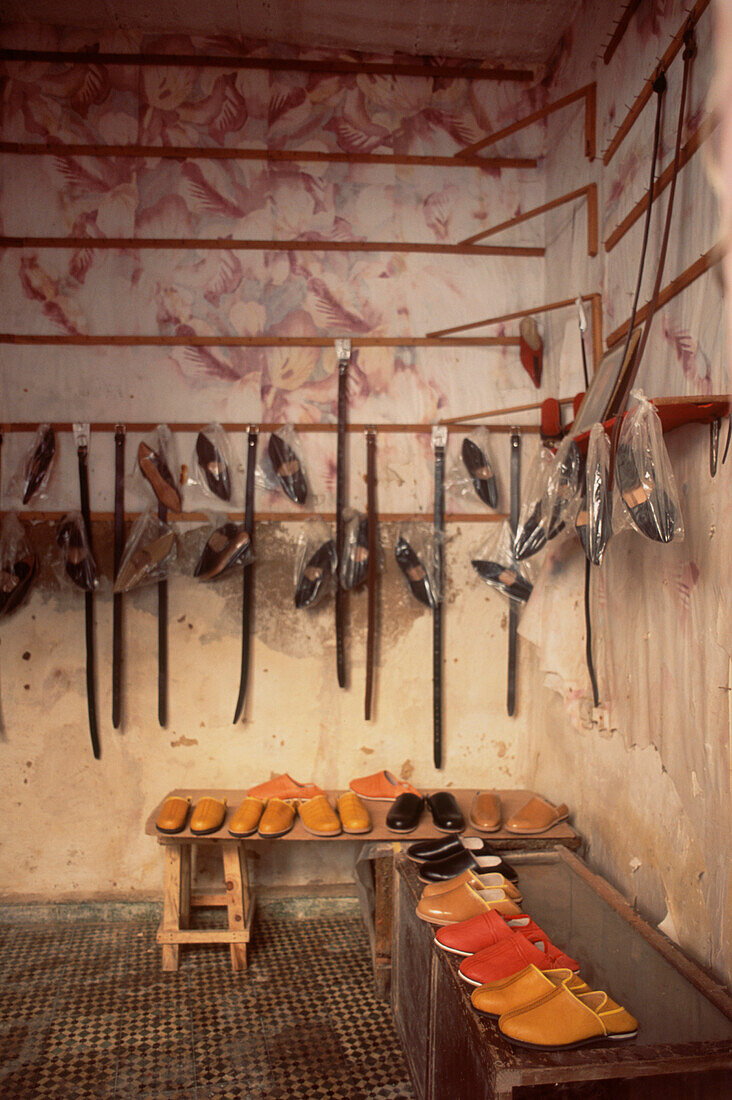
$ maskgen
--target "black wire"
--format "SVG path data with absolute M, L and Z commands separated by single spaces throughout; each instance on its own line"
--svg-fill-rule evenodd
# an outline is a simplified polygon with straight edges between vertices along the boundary
M 585 577 L 584 600 L 586 635 L 586 661 L 591 683 L 593 695 L 593 702 L 596 708 L 599 704 L 599 693 L 596 673 L 594 665 L 592 646 L 592 634 L 590 600 L 591 561 L 585 557 Z

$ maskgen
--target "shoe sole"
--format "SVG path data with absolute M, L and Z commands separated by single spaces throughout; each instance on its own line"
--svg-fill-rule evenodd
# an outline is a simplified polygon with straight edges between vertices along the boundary
M 283 830 L 276 833 L 262 833 L 261 831 L 257 831 L 257 835 L 262 839 L 275 839 L 287 835 L 291 831 L 294 826 L 294 822 L 289 827 Z
M 474 821 L 470 820 L 468 825 L 479 832 L 491 834 L 500 831 L 501 827 L 500 823 L 494 826 L 489 827 L 476 824 Z
M 458 968 L 458 973 L 460 978 L 467 983 L 475 987 L 485 984 L 490 984 L 483 981 L 479 981 L 466 977 Z
M 221 823 L 213 827 L 208 828 L 204 829 L 190 829 L 191 833 L 196 836 L 200 836 L 209 835 L 218 832 L 223 826 L 223 820 Z
M 340 835 L 342 831 L 340 828 L 338 830 L 329 832 L 322 832 L 308 827 L 302 822 L 305 831 L 312 835 L 322 839 L 328 839 Z
M 417 917 L 424 922 L 439 927 L 443 927 L 459 923 L 462 921 L 438 919 L 429 917 L 416 912 Z
M 514 1045 L 528 1049 L 546 1051 L 565 1051 L 577 1049 L 587 1046 L 629 1040 L 637 1037 L 637 1030 L 632 1032 L 592 1037 L 575 1043 L 559 1045 L 548 1045 L 534 1044 L 512 1038 L 504 1033 L 499 1029 L 501 1036 Z
M 435 939 L 435 943 L 438 947 L 447 952 L 463 957 L 469 957 L 477 952 L 471 952 L 461 951 L 457 949 L 445 946 L 439 941 Z
M 231 836 L 236 839 L 243 839 L 252 836 L 258 832 L 257 825 L 254 828 L 248 831 L 244 832 L 235 832 L 230 829 L 228 831 Z
M 342 832 L 349 835 L 362 835 L 371 832 L 374 826 L 370 825 L 368 827 L 360 829 L 349 829 L 344 826 L 343 825 Z

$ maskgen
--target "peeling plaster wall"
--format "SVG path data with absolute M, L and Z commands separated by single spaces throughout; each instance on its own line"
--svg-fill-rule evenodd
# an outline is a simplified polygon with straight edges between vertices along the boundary
M 595 657 L 602 705 L 594 711 L 584 659 L 583 557 L 571 543 L 552 549 L 521 628 L 535 643 L 529 740 L 521 746 L 526 783 L 570 804 L 575 824 L 587 841 L 590 861 L 653 921 L 724 981 L 732 976 L 732 951 L 729 920 L 730 866 L 730 585 L 732 487 L 729 462 L 712 481 L 708 471 L 708 428 L 687 426 L 667 438 L 684 514 L 686 538 L 663 547 L 626 531 L 611 541 L 601 568 L 593 570 L 591 594 Z M 609 24 L 604 4 L 588 0 L 564 38 L 551 91 L 552 99 L 591 79 L 598 81 L 598 151 L 601 155 L 648 75 L 687 15 L 683 3 L 643 3 L 610 66 L 603 65 L 601 45 Z M 711 270 L 658 312 L 637 382 L 649 396 L 728 392 L 725 321 L 719 272 Z M 596 286 L 602 288 L 605 334 L 627 318 L 636 279 L 643 223 L 640 219 L 619 246 L 587 258 L 584 213 L 568 207 L 547 218 L 547 299 L 564 298 Z M 601 243 L 647 189 L 655 102 L 650 103 L 608 166 L 583 159 L 581 147 L 557 120 L 550 122 L 546 168 L 548 198 L 594 179 L 599 186 Z M 680 172 L 664 286 L 708 248 L 719 236 L 719 215 L 709 170 L 713 141 Z M 699 125 L 714 70 L 714 9 L 708 9 L 697 27 L 698 53 L 692 68 L 684 141 Z M 580 365 L 575 318 L 556 313 L 547 326 L 548 344 L 560 361 L 561 392 L 575 392 Z M 660 169 L 672 160 L 682 68 L 680 55 L 669 70 Z M 665 215 L 666 192 L 653 216 L 641 304 L 650 298 Z

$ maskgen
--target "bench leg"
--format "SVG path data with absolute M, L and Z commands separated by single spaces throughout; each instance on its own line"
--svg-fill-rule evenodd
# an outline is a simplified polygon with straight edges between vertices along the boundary
M 246 860 L 242 861 L 241 845 L 237 842 L 223 842 L 223 862 L 229 927 L 231 931 L 243 931 L 246 927 L 250 903 Z M 231 943 L 230 947 L 232 970 L 236 972 L 246 970 L 247 964 L 247 943 Z
M 190 908 L 190 845 L 170 844 L 164 847 L 164 890 L 162 930 L 167 931 L 179 931 L 181 927 L 181 916 L 188 923 Z M 164 971 L 177 971 L 179 966 L 179 945 L 166 945 L 162 946 L 162 967 Z

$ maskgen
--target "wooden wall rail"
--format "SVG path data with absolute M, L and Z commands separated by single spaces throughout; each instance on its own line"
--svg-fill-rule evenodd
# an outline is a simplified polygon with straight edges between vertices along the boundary
M 609 64 L 628 28 L 633 15 L 640 5 L 641 0 L 628 0 L 625 5 L 622 15 L 615 26 L 610 39 L 604 51 L 603 60 L 605 65 Z
M 707 251 L 663 288 L 659 295 L 657 308 L 661 308 L 722 259 L 725 250 L 719 242 Z M 607 345 L 608 349 L 615 347 L 627 334 L 630 323 L 629 319 L 609 334 L 607 338 Z M 635 315 L 635 325 L 641 324 L 647 317 L 650 303 L 646 303 Z
M 496 416 L 527 412 L 541 409 L 543 402 L 532 402 L 504 408 L 495 408 L 479 412 L 441 420 L 439 423 L 448 427 L 459 425 L 464 426 L 467 422 L 472 421 L 492 418 Z M 572 405 L 575 399 L 571 397 L 557 400 L 560 406 Z
M 467 157 L 397 154 L 328 152 L 319 151 L 187 146 L 162 146 L 129 144 L 117 145 L 46 143 L 35 142 L 25 143 L 2 141 L 0 145 L 0 153 L 12 155 L 53 156 L 58 158 L 86 156 L 93 157 L 119 157 L 176 159 L 233 160 L 297 163 L 335 163 L 423 167 L 476 168 L 487 171 L 510 169 L 537 168 L 537 157 Z
M 352 433 L 365 433 L 369 431 L 390 434 L 431 434 L 434 422 L 388 422 L 384 423 L 362 422 L 346 424 L 346 431 Z M 263 433 L 276 431 L 285 426 L 283 422 L 265 422 L 241 421 L 237 422 L 226 422 L 221 425 L 227 432 L 246 432 L 253 428 Z M 291 425 L 300 434 L 331 434 L 338 431 L 337 423 L 323 422 L 314 423 L 304 422 Z M 43 422 L 31 421 L 14 421 L 0 425 L 0 438 L 4 433 L 34 433 Z M 121 426 L 129 433 L 143 433 L 156 430 L 161 421 L 124 421 Z M 173 432 L 195 433 L 207 427 L 208 422 L 166 422 L 166 426 Z M 116 433 L 121 423 L 96 421 L 89 424 L 90 433 Z M 73 422 L 51 422 L 55 432 L 72 434 Z M 448 424 L 450 430 L 457 431 L 465 426 L 461 421 L 456 420 L 436 422 Z M 506 414 L 514 411 L 518 411 L 518 407 L 499 411 Z M 531 427 L 523 426 L 521 431 L 530 431 Z M 505 431 L 513 430 L 511 426 L 505 426 Z M 503 430 L 503 426 L 496 426 L 496 430 Z
M 0 61 L 13 62 L 43 62 L 74 65 L 87 63 L 93 66 L 110 65 L 203 68 L 224 68 L 291 72 L 296 71 L 319 74 L 349 74 L 417 77 L 428 79 L 454 79 L 525 82 L 532 82 L 536 77 L 532 69 L 512 69 L 499 66 L 484 66 L 477 62 L 467 63 L 463 60 L 454 64 L 428 60 L 413 60 L 402 62 L 373 62 L 361 60 L 331 59 L 326 60 L 228 55 L 183 54 L 144 52 L 139 53 L 97 52 L 92 50 L 60 51 L 4 48 L 0 50 Z
M 139 238 L 49 237 L 16 237 L 0 236 L 0 248 L 123 250 L 221 250 L 232 251 L 317 252 L 394 253 L 518 257 L 543 257 L 546 249 L 539 247 L 513 246 L 487 246 L 462 243 L 454 244 L 395 242 L 352 240 L 345 241 L 300 239 L 277 240 L 271 239 L 199 238 Z
M 688 27 L 695 24 L 710 4 L 710 0 L 696 0 L 687 20 L 674 37 L 661 58 L 657 67 L 652 75 L 645 83 L 639 94 L 616 131 L 607 149 L 603 155 L 603 162 L 606 167 L 641 114 L 653 93 L 653 83 L 660 70 L 667 70 L 682 48 L 685 34 Z
M 685 166 L 718 125 L 719 119 L 713 115 L 708 115 L 696 131 L 681 148 L 679 156 L 679 170 Z M 636 221 L 644 214 L 648 206 L 648 191 L 642 197 L 633 207 L 627 215 L 609 235 L 604 244 L 606 253 L 611 251 L 625 235 Z M 653 199 L 654 203 L 673 178 L 673 161 L 657 176 L 653 190 Z
M 304 347 L 334 348 L 335 337 L 223 336 L 174 335 L 110 335 L 26 334 L 0 333 L 0 344 L 23 346 L 61 346 L 163 347 L 257 347 L 261 348 Z M 404 336 L 389 337 L 351 336 L 351 343 L 353 348 L 382 347 L 486 347 L 519 346 L 519 337 L 458 337 L 444 338 Z
M 335 512 L 303 512 L 255 511 L 254 518 L 256 522 L 301 522 L 314 519 L 322 519 L 331 523 L 335 521 Z M 507 515 L 500 513 L 446 513 L 445 520 L 450 523 L 498 523 L 508 519 Z M 432 513 L 404 512 L 380 512 L 377 519 L 381 523 L 422 522 L 433 524 Z M 57 522 L 67 513 L 64 511 L 28 511 L 11 513 L 25 523 Z M 167 522 L 192 522 L 211 523 L 211 514 L 203 512 L 183 512 L 179 513 L 167 512 Z M 114 520 L 114 513 L 109 511 L 96 511 L 91 513 L 92 521 L 108 522 Z M 234 512 L 216 513 L 217 518 L 242 522 L 244 512 Z M 125 517 L 128 521 L 138 519 L 142 512 L 126 512 Z M 0 517 L 11 514 L 9 510 L 0 511 Z
M 539 121 L 551 114 L 582 99 L 585 101 L 585 156 L 592 161 L 595 157 L 596 145 L 596 83 L 592 82 L 521 119 L 477 142 L 465 147 L 455 154 L 456 158 L 474 155 L 482 149 Z
M 587 204 L 587 247 L 589 256 L 596 256 L 598 251 L 598 196 L 596 183 L 591 183 L 565 194 L 548 202 L 480 232 L 460 242 L 461 245 L 472 245 L 487 237 L 536 217 L 558 207 L 585 197 Z

